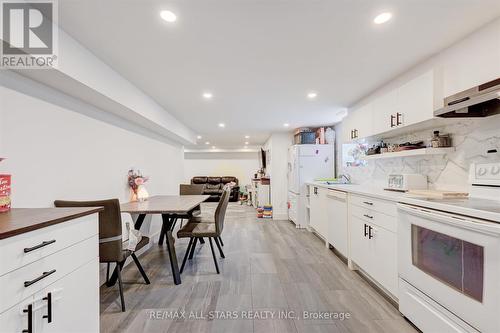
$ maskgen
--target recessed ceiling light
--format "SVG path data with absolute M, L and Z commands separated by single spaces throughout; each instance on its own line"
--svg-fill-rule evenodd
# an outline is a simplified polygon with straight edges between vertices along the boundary
M 198 134 L 197 139 L 202 139 L 202 137 L 203 136 L 199 135 Z
M 208 141 L 206 141 L 205 144 L 208 145 L 211 143 Z
M 249 139 L 251 137 L 249 135 L 245 135 L 245 139 Z
M 164 10 L 160 12 L 160 14 L 161 18 L 167 22 L 172 23 L 176 21 L 177 20 L 177 16 L 172 12 L 167 10 Z
M 216 149 L 216 146 L 213 146 L 210 148 L 215 149 Z
M 284 123 L 283 126 L 285 127 L 289 127 L 289 123 Z
M 374 18 L 374 23 L 377 24 L 382 24 L 388 22 L 392 17 L 392 13 L 388 12 L 385 12 L 378 15 Z
M 249 143 L 250 142 L 245 142 L 245 145 L 248 145 Z
M 316 98 L 318 94 L 315 92 L 309 92 L 307 95 L 308 98 L 310 99 L 314 99 Z
M 202 94 L 203 98 L 207 99 L 211 99 L 213 98 L 213 94 L 210 92 L 205 92 Z
M 219 123 L 218 126 L 222 128 L 226 127 L 225 126 L 225 124 L 223 123 Z

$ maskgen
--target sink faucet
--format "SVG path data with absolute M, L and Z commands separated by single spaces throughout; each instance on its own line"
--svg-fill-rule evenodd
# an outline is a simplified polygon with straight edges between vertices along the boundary
M 341 174 L 339 177 L 342 183 L 349 184 L 351 183 L 351 176 L 348 174 Z

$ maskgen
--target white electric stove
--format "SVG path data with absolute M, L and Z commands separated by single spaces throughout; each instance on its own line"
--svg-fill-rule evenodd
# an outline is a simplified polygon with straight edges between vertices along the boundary
M 408 198 L 398 205 L 398 262 L 399 284 L 399 309 L 405 316 L 424 332 L 500 332 L 500 222 L 500 162 L 494 163 L 472 164 L 470 170 L 470 197 L 466 199 L 446 199 Z

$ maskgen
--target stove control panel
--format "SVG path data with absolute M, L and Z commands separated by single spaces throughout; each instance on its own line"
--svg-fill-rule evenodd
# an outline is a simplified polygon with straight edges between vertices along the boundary
M 470 170 L 470 183 L 473 185 L 479 185 L 500 186 L 500 162 L 495 162 L 491 163 L 472 163 Z

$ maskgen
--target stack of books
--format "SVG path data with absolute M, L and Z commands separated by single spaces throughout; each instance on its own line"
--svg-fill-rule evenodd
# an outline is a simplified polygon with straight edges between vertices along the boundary
M 272 214 L 273 214 L 272 210 L 272 206 L 270 205 L 264 205 L 263 210 L 263 218 L 272 218 Z

